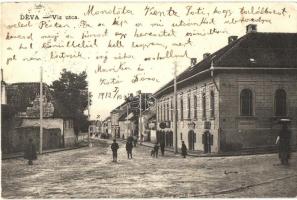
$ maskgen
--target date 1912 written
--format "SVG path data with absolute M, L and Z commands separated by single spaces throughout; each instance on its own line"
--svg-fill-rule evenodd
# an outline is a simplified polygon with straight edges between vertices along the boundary
M 123 99 L 123 97 L 120 93 L 119 95 L 119 88 L 117 87 L 115 87 L 113 91 L 109 92 L 100 92 L 98 95 L 98 99 L 114 99 L 119 100 Z

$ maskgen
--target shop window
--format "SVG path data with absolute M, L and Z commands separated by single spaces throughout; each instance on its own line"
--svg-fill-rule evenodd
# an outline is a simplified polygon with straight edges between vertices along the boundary
M 253 100 L 252 91 L 249 89 L 243 89 L 240 94 L 240 112 L 241 116 L 252 116 L 253 114 Z
M 275 93 L 275 107 L 274 105 L 275 109 L 275 116 L 286 116 L 287 112 L 286 114 L 286 94 L 285 90 L 281 89 L 278 89 Z

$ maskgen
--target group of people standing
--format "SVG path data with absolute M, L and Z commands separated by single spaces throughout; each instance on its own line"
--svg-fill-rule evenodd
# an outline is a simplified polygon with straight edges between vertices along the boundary
M 156 143 L 153 148 L 151 152 L 151 156 L 158 158 L 159 147 L 160 147 L 162 157 L 163 156 L 165 155 L 165 143 L 162 141 L 159 146 L 159 143 Z M 131 140 L 127 140 L 125 148 L 126 148 L 127 155 L 128 159 L 132 159 L 132 153 L 133 147 L 137 146 L 136 145 L 136 144 L 133 140 L 133 143 Z M 115 139 L 114 138 L 112 145 L 111 143 L 111 148 L 113 156 L 113 162 L 117 162 L 117 152 L 119 148 L 119 146 Z M 181 149 L 183 158 L 186 158 L 187 152 L 187 148 L 183 140 L 182 143 L 182 147 Z M 134 146 L 133 144 L 134 142 Z
M 113 162 L 117 162 L 117 152 L 119 148 L 119 146 L 115 139 L 114 138 L 112 145 L 111 143 L 111 148 L 113 156 Z M 128 140 L 126 143 L 126 147 L 127 155 L 128 159 L 132 159 L 132 154 L 133 144 L 132 141 Z M 137 145 L 135 144 L 133 145 L 135 146 Z

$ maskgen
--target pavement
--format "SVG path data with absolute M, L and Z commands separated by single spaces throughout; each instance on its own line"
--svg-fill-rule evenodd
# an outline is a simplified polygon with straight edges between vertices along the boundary
M 191 157 L 183 158 L 179 155 L 167 151 L 164 157 L 154 158 L 150 156 L 150 147 L 137 145 L 133 150 L 133 159 L 127 159 L 124 142 L 119 141 L 118 163 L 112 162 L 112 153 L 110 149 L 111 140 L 92 140 L 92 147 L 88 147 L 42 155 L 36 160 L 32 166 L 27 165 L 27 161 L 22 158 L 11 159 L 2 161 L 2 198 L 9 198 L 123 198 L 144 198 L 165 197 L 169 198 L 184 197 L 297 197 L 297 154 L 293 152 L 289 167 L 280 165 L 277 154 L 254 155 L 223 157 Z
M 71 150 L 84 147 L 88 146 L 88 143 L 86 142 L 81 142 L 76 146 L 61 148 L 53 149 L 43 150 L 43 154 L 54 153 L 54 152 L 65 151 Z M 23 157 L 24 156 L 24 152 L 15 152 L 17 153 L 2 154 L 1 157 L 2 160 L 17 158 Z

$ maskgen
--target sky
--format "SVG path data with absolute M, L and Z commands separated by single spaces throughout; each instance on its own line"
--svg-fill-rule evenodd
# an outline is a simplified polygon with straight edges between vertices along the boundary
M 110 111 L 122 103 L 125 95 L 140 90 L 145 93 L 153 93 L 173 78 L 175 60 L 178 65 L 177 70 L 178 74 L 190 66 L 190 58 L 197 58 L 199 63 L 204 53 L 212 53 L 228 44 L 228 36 L 235 35 L 242 37 L 246 32 L 246 25 L 252 23 L 257 24 L 258 32 L 297 32 L 297 8 L 296 3 L 267 3 L 219 3 L 215 2 L 157 3 L 89 3 L 85 2 L 61 3 L 29 3 L 1 3 L 1 66 L 4 71 L 4 79 L 7 83 L 24 82 L 40 82 L 40 69 L 42 65 L 44 82 L 50 85 L 52 81 L 57 80 L 63 68 L 78 73 L 86 69 L 88 76 L 89 90 L 92 94 L 91 119 L 103 119 L 109 115 Z M 176 59 L 173 55 L 179 55 Z

